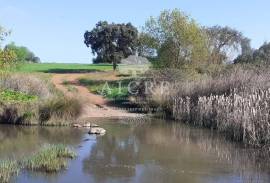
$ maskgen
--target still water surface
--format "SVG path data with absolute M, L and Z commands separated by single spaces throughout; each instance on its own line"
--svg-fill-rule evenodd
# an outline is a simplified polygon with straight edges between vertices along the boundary
M 68 169 L 56 174 L 48 174 L 22 171 L 19 176 L 11 181 L 18 183 L 85 183 L 98 182 L 102 183 L 106 182 L 115 183 L 127 182 L 146 183 L 178 182 L 189 183 L 207 183 L 248 182 L 270 182 L 270 165 L 267 156 L 263 155 L 258 151 L 241 147 L 237 144 L 228 142 L 223 138 L 208 130 L 194 128 L 186 125 L 154 120 L 143 123 L 122 121 L 106 121 L 99 124 L 108 131 L 106 135 L 97 137 L 88 135 L 85 129 L 43 127 L 26 127 L 0 126 L 0 159 L 14 158 L 19 159 L 29 155 L 37 150 L 44 144 L 56 144 L 63 143 L 75 148 L 78 155 L 76 159 L 70 160 Z

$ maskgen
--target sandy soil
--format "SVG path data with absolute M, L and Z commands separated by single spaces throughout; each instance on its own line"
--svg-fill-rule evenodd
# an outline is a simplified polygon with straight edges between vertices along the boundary
M 130 113 L 124 110 L 119 110 L 115 108 L 111 107 L 107 105 L 108 101 L 104 98 L 102 96 L 91 93 L 86 87 L 79 84 L 78 79 L 83 78 L 81 77 L 90 78 L 100 78 L 104 79 L 104 78 L 113 80 L 118 78 L 112 74 L 110 73 L 90 73 L 86 74 L 74 73 L 67 73 L 63 74 L 54 74 L 52 77 L 52 81 L 56 88 L 63 92 L 65 95 L 73 97 L 79 97 L 83 102 L 84 103 L 83 107 L 83 111 L 78 121 L 83 121 L 84 119 L 91 118 L 118 118 L 135 117 L 139 117 L 143 115 L 132 113 Z M 69 91 L 67 86 L 65 86 L 63 82 L 68 82 L 70 87 L 71 87 L 75 90 Z

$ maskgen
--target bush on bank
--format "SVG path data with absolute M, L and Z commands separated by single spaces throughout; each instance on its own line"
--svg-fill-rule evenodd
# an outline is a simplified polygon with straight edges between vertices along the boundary
M 5 73 L 0 75 L 0 123 L 22 125 L 34 125 L 38 124 L 43 125 L 68 125 L 80 115 L 82 108 L 82 102 L 78 99 L 65 97 L 58 91 L 54 89 L 50 82 L 46 81 L 48 79 L 38 75 L 20 74 Z

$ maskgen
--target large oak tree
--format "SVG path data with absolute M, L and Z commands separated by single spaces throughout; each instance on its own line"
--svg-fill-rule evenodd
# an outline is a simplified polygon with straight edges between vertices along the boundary
M 95 62 L 104 62 L 113 63 L 113 69 L 115 70 L 117 66 L 117 63 L 120 63 L 121 59 L 125 58 L 135 53 L 137 41 L 138 33 L 137 29 L 131 23 L 123 24 L 117 24 L 113 23 L 109 24 L 107 21 L 102 21 L 97 23 L 95 28 L 90 31 L 86 31 L 84 35 L 84 42 L 87 47 L 91 47 L 92 53 L 97 55 Z

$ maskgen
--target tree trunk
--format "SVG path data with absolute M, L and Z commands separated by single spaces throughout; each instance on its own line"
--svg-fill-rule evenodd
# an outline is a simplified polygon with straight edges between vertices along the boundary
M 117 65 L 116 60 L 114 60 L 113 63 L 113 69 L 115 72 Z

